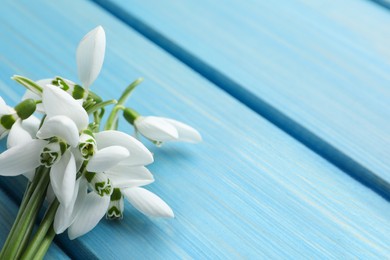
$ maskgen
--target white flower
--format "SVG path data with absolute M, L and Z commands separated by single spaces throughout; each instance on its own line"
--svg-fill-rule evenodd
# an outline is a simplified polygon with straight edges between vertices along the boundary
M 38 139 L 29 139 L 25 131 L 22 131 L 18 124 L 11 129 L 10 138 L 9 142 L 14 143 L 11 147 L 0 155 L 0 175 L 13 176 L 22 174 L 36 168 L 40 165 L 44 165 L 51 168 L 50 173 L 50 180 L 53 190 L 61 204 L 68 206 L 71 202 L 75 187 L 77 167 L 76 166 L 76 160 L 73 154 L 68 148 L 77 146 L 79 142 L 79 133 L 88 126 L 88 115 L 81 105 L 69 95 L 62 90 L 54 86 L 48 85 L 43 89 L 42 98 L 42 103 L 47 114 L 42 126 L 36 134 Z M 18 138 L 25 140 L 24 142 L 14 142 Z
M 105 170 L 105 173 L 112 183 L 114 190 L 119 189 L 120 191 L 132 205 L 144 214 L 149 216 L 160 217 L 173 217 L 173 213 L 170 207 L 161 199 L 156 195 L 151 192 L 139 187 L 152 183 L 154 179 L 152 175 L 146 167 L 143 166 L 153 162 L 152 156 L 145 146 L 137 140 L 122 132 L 109 130 L 111 131 L 104 131 L 96 134 L 96 139 L 98 148 L 103 148 L 110 144 L 122 145 L 129 149 L 130 155 L 129 157 L 121 161 L 116 165 Z M 118 195 L 112 194 L 111 197 L 111 202 L 107 212 L 108 219 L 117 216 L 121 217 L 123 209 L 123 197 Z
M 168 217 L 172 217 L 173 213 L 167 204 L 154 194 L 144 189 L 137 187 L 148 184 L 154 181 L 153 176 L 144 166 L 154 161 L 151 154 L 144 145 L 134 138 L 122 132 L 112 130 L 100 132 L 95 134 L 95 139 L 97 144 L 98 150 L 94 156 L 90 159 L 87 165 L 85 178 L 81 178 L 78 192 L 74 194 L 74 204 L 67 208 L 60 205 L 55 217 L 54 228 L 56 233 L 61 233 L 68 228 L 68 235 L 70 239 L 74 239 L 88 232 L 94 228 L 105 214 L 111 212 L 111 216 L 121 216 L 123 209 L 123 195 L 129 200 L 132 205 L 145 214 L 151 216 Z M 87 192 L 88 183 L 94 192 Z
M 162 117 L 148 116 L 140 116 L 134 120 L 134 125 L 137 131 L 147 138 L 158 143 L 169 141 L 179 141 L 195 143 L 199 142 L 202 140 L 201 136 L 198 131 L 191 127 L 185 124 L 175 120 L 167 118 Z

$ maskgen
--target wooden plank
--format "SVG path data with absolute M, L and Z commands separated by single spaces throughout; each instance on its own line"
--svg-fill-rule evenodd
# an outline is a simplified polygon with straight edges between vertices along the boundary
M 94 0 L 100 5 L 216 84 L 297 139 L 366 185 L 376 190 L 385 197 L 390 198 L 390 101 L 389 77 L 390 65 L 390 26 L 383 26 L 390 23 L 390 16 L 387 10 L 369 1 L 328 1 L 324 0 L 306 1 L 302 0 L 288 1 L 213 1 L 154 1 Z
M 165 259 L 170 258 L 291 258 L 346 257 L 377 258 L 389 255 L 390 207 L 387 201 L 351 178 L 267 121 L 231 97 L 95 5 L 86 1 L 53 3 L 49 1 L 29 2 L 5 1 L 0 12 L 0 34 L 3 41 L 0 47 L 0 92 L 9 103 L 14 103 L 23 92 L 8 78 L 10 74 L 19 73 L 35 79 L 57 74 L 76 79 L 74 56 L 75 47 L 84 33 L 98 24 L 102 24 L 107 31 L 108 47 L 105 66 L 101 75 L 93 89 L 107 98 L 119 95 L 121 87 L 140 75 L 146 78 L 145 82 L 133 95 L 130 104 L 145 114 L 154 114 L 172 117 L 193 124 L 203 135 L 204 141 L 201 145 L 167 144 L 161 149 L 151 147 L 157 161 L 150 167 L 157 181 L 149 188 L 170 203 L 177 216 L 172 220 L 153 220 L 143 216 L 127 205 L 124 219 L 120 222 L 102 221 L 94 231 L 75 241 L 68 241 L 64 235 L 59 238 L 62 246 L 72 258 L 94 257 L 105 258 Z M 131 132 L 130 127 L 121 124 L 121 130 Z M 16 179 L 10 179 L 8 187 L 15 186 Z
M 385 8 L 390 9 L 390 0 L 368 0 L 378 4 L 379 5 Z
M 11 200 L 7 194 L 0 190 L 0 220 L 1 218 L 0 225 L 0 245 L 3 245 L 9 232 L 17 213 L 18 208 L 16 204 Z M 57 245 L 53 244 L 50 248 L 45 258 L 46 259 L 70 259 Z

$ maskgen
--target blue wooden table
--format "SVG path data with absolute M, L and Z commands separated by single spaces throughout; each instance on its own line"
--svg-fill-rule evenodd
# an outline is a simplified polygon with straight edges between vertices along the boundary
M 93 87 L 104 98 L 116 97 L 129 82 L 141 76 L 146 79 L 130 99 L 130 104 L 144 114 L 172 117 L 192 125 L 201 132 L 204 140 L 198 145 L 168 144 L 160 148 L 150 146 L 156 161 L 149 167 L 156 179 L 149 189 L 163 197 L 176 213 L 172 221 L 146 218 L 128 205 L 122 222 L 103 221 L 90 233 L 72 242 L 63 234 L 55 240 L 46 258 L 101 259 L 251 258 L 348 258 L 381 259 L 390 257 L 390 12 L 383 1 L 381 5 L 367 0 L 261 1 L 122 1 L 118 0 L 74 1 L 6 1 L 0 3 L 0 95 L 12 106 L 23 96 L 23 90 L 9 78 L 16 73 L 36 80 L 58 75 L 76 80 L 75 48 L 83 34 L 101 24 L 107 33 L 107 53 L 102 72 Z M 4 241 L 20 200 L 25 180 L 21 178 L 1 178 L 0 203 L 2 218 L 0 225 L 0 238 Z M 131 133 L 131 127 L 123 124 L 119 129 Z

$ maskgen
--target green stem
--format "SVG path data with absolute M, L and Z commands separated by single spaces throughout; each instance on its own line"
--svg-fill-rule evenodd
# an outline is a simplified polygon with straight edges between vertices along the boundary
M 109 130 L 114 129 L 116 124 L 117 118 L 117 114 L 119 110 L 119 109 L 114 109 L 117 107 L 122 107 L 121 109 L 123 109 L 123 107 L 124 104 L 127 100 L 132 92 L 143 80 L 143 78 L 138 78 L 138 79 L 131 83 L 124 91 L 119 99 L 117 104 L 116 105 L 112 110 L 108 118 L 105 126 L 105 130 Z
M 47 187 L 50 179 L 49 170 L 48 168 L 40 168 L 41 170 L 35 174 L 38 175 L 38 182 L 33 192 L 29 201 L 25 208 L 18 224 L 15 230 L 10 239 L 8 246 L 3 248 L 2 258 L 7 259 L 14 259 L 18 258 L 27 243 L 33 228 L 41 206 L 45 197 Z
M 56 235 L 52 225 L 51 225 L 46 235 L 42 241 L 40 246 L 37 251 L 34 257 L 34 260 L 37 259 L 43 259 L 53 240 L 55 236 Z
M 108 119 L 107 120 L 105 127 L 105 130 L 110 130 L 117 129 L 118 124 L 117 119 L 117 114 L 119 110 L 124 110 L 125 108 L 126 107 L 119 105 L 121 106 L 116 105 L 112 110 Z
M 102 102 L 101 102 L 94 105 L 86 110 L 88 114 L 91 114 L 96 111 L 100 109 L 105 107 L 106 106 L 114 104 L 117 104 L 117 101 L 115 100 L 110 100 Z
M 46 213 L 37 231 L 24 252 L 21 258 L 22 259 L 35 259 L 35 255 L 39 248 L 41 243 L 43 242 L 49 230 L 52 226 L 57 209 L 59 205 L 59 203 L 57 199 L 55 199 L 51 204 Z
M 28 183 L 17 215 L 12 227 L 6 240 L 3 246 L 3 248 L 0 254 L 0 259 L 4 259 L 3 255 L 6 248 L 8 248 L 8 247 L 11 242 L 11 238 L 15 236 L 15 233 L 16 229 L 19 225 L 19 223 L 26 207 L 34 190 L 38 183 L 40 177 L 38 173 L 41 169 L 42 168 L 37 168 L 36 173 L 32 181 Z

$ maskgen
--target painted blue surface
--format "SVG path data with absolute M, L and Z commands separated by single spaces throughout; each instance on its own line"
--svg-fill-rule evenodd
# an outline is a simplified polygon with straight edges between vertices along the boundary
M 64 236 L 59 236 L 58 243 L 74 259 L 88 258 L 115 259 L 220 258 L 377 258 L 384 258 L 390 254 L 390 206 L 387 201 L 349 176 L 226 93 L 105 11 L 89 1 L 70 2 L 31 1 L 5 1 L 0 11 L 0 94 L 12 105 L 22 96 L 23 90 L 8 78 L 16 73 L 36 79 L 57 75 L 62 75 L 76 81 L 75 50 L 80 38 L 88 31 L 99 24 L 103 25 L 107 34 L 107 47 L 106 60 L 101 76 L 92 88 L 106 98 L 117 97 L 123 87 L 140 75 L 146 80 L 133 95 L 129 104 L 144 114 L 167 116 L 189 123 L 202 133 L 204 140 L 200 145 L 168 144 L 159 149 L 150 145 L 156 161 L 149 169 L 155 174 L 156 182 L 148 188 L 160 196 L 173 208 L 176 217 L 172 220 L 159 220 L 146 218 L 127 205 L 124 219 L 120 222 L 102 221 L 94 231 L 76 241 L 70 241 Z M 8 178 L 1 183 L 2 187 L 20 187 L 20 179 Z M 120 129 L 129 132 L 133 131 L 129 126 L 121 124 Z
M 152 1 L 94 0 L 99 4 L 233 96 L 301 142 L 364 184 L 372 188 L 385 197 L 390 198 L 390 122 L 390 102 L 389 75 L 390 67 L 389 34 L 390 13 L 380 6 L 366 0 L 330 1 L 321 0 L 309 1 L 220 1 Z

